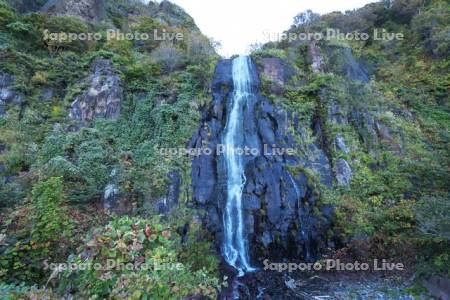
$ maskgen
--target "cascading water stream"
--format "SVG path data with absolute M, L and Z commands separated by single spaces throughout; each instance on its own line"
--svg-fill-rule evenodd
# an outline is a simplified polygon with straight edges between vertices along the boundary
M 223 141 L 226 148 L 225 155 L 227 182 L 227 200 L 223 215 L 224 229 L 223 256 L 228 264 L 238 270 L 240 276 L 255 269 L 251 267 L 249 260 L 247 240 L 244 231 L 244 221 L 242 203 L 242 193 L 246 178 L 244 173 L 243 158 L 235 149 L 242 148 L 244 141 L 242 112 L 246 101 L 253 96 L 251 82 L 252 81 L 249 63 L 249 58 L 245 56 L 241 56 L 234 59 L 232 63 L 232 75 L 234 86 L 234 90 L 231 101 L 230 112 L 228 118 Z

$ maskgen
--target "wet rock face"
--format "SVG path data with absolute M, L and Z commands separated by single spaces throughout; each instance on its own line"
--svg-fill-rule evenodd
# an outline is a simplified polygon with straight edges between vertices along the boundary
M 120 78 L 116 73 L 109 60 L 99 59 L 93 63 L 91 74 L 85 81 L 87 88 L 82 94 L 76 97 L 71 106 L 69 117 L 74 120 L 77 120 L 86 123 L 92 121 L 94 118 L 99 117 L 110 119 L 117 119 L 120 115 L 121 103 L 123 99 L 123 90 Z
M 244 136 L 243 145 L 253 149 L 258 149 L 257 153 L 250 153 L 243 156 L 246 180 L 243 192 L 243 201 L 245 228 L 249 243 L 250 253 L 254 262 L 269 257 L 303 257 L 308 260 L 312 260 L 318 256 L 319 250 L 327 245 L 328 240 L 327 231 L 334 222 L 333 208 L 319 207 L 312 186 L 304 173 L 300 171 L 290 172 L 290 168 L 298 170 L 307 164 L 308 157 L 276 153 L 274 149 L 295 149 L 294 139 L 288 132 L 289 117 L 286 112 L 273 106 L 266 98 L 256 93 L 256 97 L 248 99 L 242 111 Z M 202 154 L 192 160 L 192 174 L 193 195 L 198 207 L 206 211 L 204 226 L 216 235 L 218 246 L 222 243 L 223 222 L 222 217 L 227 198 L 227 182 L 224 155 L 216 153 L 217 145 L 221 144 L 231 100 L 233 85 L 231 74 L 232 64 L 231 60 L 222 60 L 217 65 L 212 86 L 213 101 L 210 108 L 203 113 L 202 122 L 197 133 L 193 137 L 189 147 L 194 148 L 213 149 L 211 155 Z M 259 80 L 256 68 L 252 66 L 253 84 L 256 91 L 259 86 Z M 331 177 L 331 170 L 326 158 L 324 162 L 316 161 L 318 165 L 325 163 Z M 277 76 L 281 73 L 273 71 L 272 75 Z
M 120 190 L 117 181 L 117 170 L 113 169 L 110 174 L 110 178 L 109 183 L 105 187 L 103 193 L 103 207 L 106 212 L 111 213 L 117 213 L 122 214 L 121 203 Z
M 98 22 L 102 20 L 105 14 L 105 0 L 48 0 L 45 4 L 40 10 L 43 12 L 54 15 L 65 15 L 77 17 L 89 22 Z
M 8 75 L 10 74 L 0 72 L 0 116 L 4 115 L 6 112 L 6 105 L 8 104 L 21 105 L 23 101 L 23 95 L 14 91 L 12 88 L 13 85 L 15 80 L 14 76 Z
M 114 184 L 111 183 L 106 186 L 104 190 L 103 201 L 103 205 L 105 210 L 110 212 L 115 210 L 118 205 L 117 204 L 119 196 L 119 191 L 118 187 Z

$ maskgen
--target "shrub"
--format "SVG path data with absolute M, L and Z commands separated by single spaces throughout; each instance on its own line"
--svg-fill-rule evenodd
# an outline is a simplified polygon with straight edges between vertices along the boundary
M 190 265 L 193 271 L 198 271 L 205 270 L 212 274 L 217 272 L 219 265 L 219 261 L 217 257 L 214 253 L 209 242 L 204 240 L 204 237 L 207 236 L 207 232 L 203 230 L 198 222 L 191 222 L 187 236 L 187 241 L 183 246 L 183 250 L 180 254 L 180 258 L 183 263 Z
M 187 46 L 187 55 L 189 59 L 193 64 L 200 65 L 204 65 L 208 63 L 210 57 L 214 57 L 215 51 L 211 40 L 201 35 L 191 34 L 188 38 L 186 42 Z
M 182 52 L 178 49 L 171 43 L 162 43 L 158 48 L 153 51 L 151 55 L 153 59 L 154 59 L 156 63 L 160 64 L 165 72 L 169 73 L 173 71 L 177 68 L 181 66 L 183 58 Z
M 180 252 L 180 237 L 166 225 L 160 224 L 158 220 L 153 221 L 137 218 L 122 217 L 113 220 L 103 228 L 96 229 L 87 238 L 81 253 L 76 257 L 69 259 L 69 263 L 85 266 L 84 270 L 77 268 L 62 273 L 61 289 L 64 290 L 72 284 L 81 298 L 135 299 L 178 299 L 189 296 L 200 295 L 215 298 L 219 280 L 203 269 L 194 271 L 190 265 L 177 265 Z
M 286 54 L 284 50 L 280 49 L 266 48 L 268 49 L 262 48 L 264 49 L 260 49 L 253 53 L 252 54 L 253 57 L 258 60 L 259 58 L 272 57 L 283 59 L 287 58 L 286 57 Z
M 71 224 L 63 208 L 64 195 L 61 178 L 54 177 L 45 181 L 39 182 L 33 187 L 31 207 L 17 211 L 19 219 L 15 220 L 17 223 L 21 223 L 20 230 L 16 231 L 15 236 L 9 236 L 11 233 L 5 238 L 6 243 L 2 243 L 0 263 L 0 278 L 8 282 L 43 282 L 47 274 L 43 264 L 44 260 L 55 261 L 61 259 L 67 255 L 69 242 L 66 240 L 70 235 L 72 228 Z
M 132 42 L 127 40 L 114 39 L 110 39 L 105 45 L 105 48 L 109 51 L 111 51 L 120 55 L 120 56 L 129 57 L 132 55 Z
M 51 290 L 43 289 L 39 289 L 35 287 L 31 287 L 27 286 L 23 283 L 19 285 L 9 284 L 0 283 L 0 298 L 4 300 L 14 300 L 18 299 L 29 300 L 44 300 L 59 299 L 52 292 Z
M 35 73 L 31 79 L 33 83 L 40 85 L 44 85 L 47 84 L 48 80 L 47 78 L 48 76 L 46 72 L 42 71 L 39 71 Z
M 62 128 L 57 126 L 45 139 L 40 152 L 39 159 L 36 167 L 43 167 L 43 170 L 52 176 L 61 176 L 67 184 L 68 182 L 67 199 L 71 202 L 86 202 L 97 200 L 100 196 L 109 179 L 109 168 L 112 163 L 112 155 L 106 141 L 100 138 L 97 131 L 92 129 L 83 129 L 75 133 L 67 133 Z
M 30 22 L 34 29 L 34 33 L 38 43 L 46 47 L 50 53 L 57 52 L 61 50 L 70 50 L 76 52 L 82 52 L 88 50 L 93 42 L 86 39 L 77 39 L 73 40 L 68 36 L 59 35 L 59 39 L 55 40 L 51 34 L 54 33 L 59 34 L 64 33 L 87 34 L 89 31 L 88 26 L 83 22 L 75 17 L 63 16 L 44 17 L 40 15 L 34 14 L 26 18 L 23 20 Z
M 448 194 L 447 197 L 443 196 L 431 196 L 425 197 L 416 205 L 415 210 L 418 220 L 418 228 L 422 233 L 431 237 L 439 237 L 450 241 L 450 221 L 449 217 L 450 213 L 450 204 L 448 200 Z
M 19 35 L 21 35 L 28 32 L 32 30 L 32 26 L 30 24 L 21 22 L 22 21 L 17 21 L 7 25 L 7 28 L 13 32 Z
M 45 244 L 57 242 L 61 240 L 61 237 L 70 236 L 71 226 L 64 214 L 62 207 L 64 199 L 62 179 L 58 177 L 52 177 L 46 181 L 37 183 L 33 188 L 32 193 L 32 197 L 34 201 L 35 209 L 34 216 L 35 222 L 31 234 L 32 242 Z
M 153 38 L 155 29 L 156 30 L 160 30 L 162 27 L 161 23 L 160 23 L 156 20 L 150 17 L 145 16 L 140 18 L 139 23 L 136 24 L 133 28 L 133 30 L 142 34 L 146 33 L 147 34 L 148 34 L 150 38 L 146 40 L 140 41 L 137 45 L 140 49 L 151 52 L 153 50 L 159 45 L 159 42 L 157 41 Z
M 444 58 L 450 51 L 450 47 L 448 42 L 449 26 L 448 16 L 449 12 L 448 4 L 443 1 L 436 1 L 423 12 L 414 16 L 411 23 L 413 29 L 422 42 L 426 53 Z
M 11 8 L 5 3 L 2 1 L 0 1 L 0 25 L 3 26 L 9 23 L 14 20 L 15 15 Z

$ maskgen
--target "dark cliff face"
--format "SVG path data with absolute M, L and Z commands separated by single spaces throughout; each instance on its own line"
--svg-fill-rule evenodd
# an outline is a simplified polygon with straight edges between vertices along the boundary
M 273 105 L 264 97 L 257 92 L 260 84 L 257 68 L 252 64 L 253 83 L 257 97 L 247 102 L 243 110 L 244 130 L 244 146 L 259 149 L 257 154 L 244 156 L 246 181 L 243 196 L 244 215 L 250 250 L 252 261 L 263 260 L 267 258 L 300 257 L 310 261 L 318 256 L 319 249 L 327 246 L 329 238 L 327 231 L 333 224 L 333 209 L 329 207 L 320 207 L 313 187 L 308 178 L 298 167 L 307 163 L 301 155 L 276 154 L 274 149 L 295 149 L 294 138 L 290 135 L 288 126 L 289 114 Z M 233 89 L 232 73 L 232 60 L 223 60 L 218 63 L 212 85 L 213 101 L 210 108 L 205 111 L 200 128 L 192 139 L 191 148 L 208 148 L 214 150 L 211 155 L 203 154 L 193 159 L 192 172 L 194 199 L 200 208 L 206 210 L 205 224 L 208 229 L 215 234 L 217 243 L 222 241 L 222 213 L 227 198 L 226 181 L 226 173 L 223 155 L 218 155 L 215 151 L 221 142 L 229 108 Z M 322 161 L 314 162 L 329 170 L 328 161 L 324 157 Z

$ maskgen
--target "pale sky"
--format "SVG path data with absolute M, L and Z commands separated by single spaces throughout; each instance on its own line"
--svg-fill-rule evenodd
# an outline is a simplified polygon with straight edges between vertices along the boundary
M 310 9 L 315 12 L 322 14 L 334 11 L 344 11 L 362 7 L 368 3 L 375 2 L 378 0 L 169 0 L 185 9 L 186 12 L 192 16 L 200 29 L 205 35 L 221 42 L 223 47 L 219 50 L 221 55 L 228 56 L 234 54 L 244 54 L 248 50 L 248 46 L 256 42 L 266 42 L 270 33 L 271 37 L 276 36 L 289 28 L 293 21 L 293 17 L 299 13 Z

